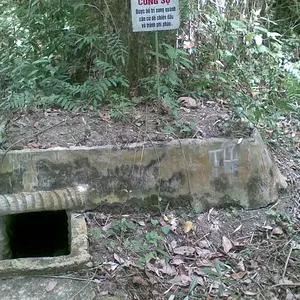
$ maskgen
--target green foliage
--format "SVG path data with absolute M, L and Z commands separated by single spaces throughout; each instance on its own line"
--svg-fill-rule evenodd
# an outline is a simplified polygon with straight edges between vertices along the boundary
M 106 235 L 106 237 L 112 236 L 116 236 L 120 235 L 124 236 L 124 234 L 131 232 L 136 228 L 136 224 L 135 224 L 131 221 L 129 221 L 125 218 L 120 219 L 122 220 L 114 220 L 112 223 L 112 224 L 111 228 L 108 229 L 105 235 Z
M 79 108 L 86 109 L 91 107 L 95 109 L 102 103 L 108 102 L 109 91 L 114 90 L 119 93 L 124 92 L 129 87 L 129 83 L 124 74 L 127 53 L 126 48 L 119 35 L 109 32 L 101 26 L 95 15 L 91 13 L 91 8 L 78 0 L 72 3 L 57 1 L 24 1 L 19 4 L 15 4 L 13 10 L 8 5 L 12 3 L 7 0 L 7 6 L 2 6 L 0 21 L 0 35 L 2 42 L 0 46 L 0 77 L 4 83 L 2 93 L 2 108 L 11 109 L 25 107 L 61 107 L 68 110 L 75 110 Z
M 260 128 L 266 128 L 276 138 L 283 134 L 278 127 L 278 122 L 292 117 L 299 120 L 299 62 L 299 53 L 293 49 L 299 49 L 299 36 L 297 43 L 294 36 L 285 36 L 277 31 L 273 31 L 273 27 L 279 29 L 275 22 L 264 16 L 262 10 L 258 9 L 245 10 L 243 17 L 240 12 L 244 10 L 240 1 L 227 3 L 225 13 L 219 10 L 208 0 L 206 5 L 201 8 L 197 8 L 191 3 L 192 10 L 190 14 L 190 25 L 193 29 L 188 37 L 184 36 L 184 45 L 188 50 L 195 74 L 185 83 L 186 90 L 194 91 L 194 93 L 213 100 L 217 98 L 229 103 L 235 113 L 235 117 Z M 254 4 L 254 2 L 250 2 L 249 7 Z
M 139 82 L 142 87 L 141 90 L 145 97 L 151 100 L 157 100 L 157 90 L 159 83 L 161 97 L 166 105 L 169 107 L 175 116 L 177 115 L 179 107 L 177 100 L 178 96 L 191 93 L 186 88 L 186 82 L 189 80 L 187 75 L 191 76 L 192 72 L 193 64 L 187 52 L 181 49 L 177 49 L 170 45 L 163 42 L 160 46 L 160 51 L 158 55 L 160 60 L 162 71 L 158 82 L 156 74 L 142 79 Z M 156 56 L 156 52 L 150 51 L 153 56 Z
M 181 118 L 182 119 L 178 119 L 171 123 L 167 123 L 164 128 L 165 132 L 169 133 L 170 134 L 174 134 L 176 137 L 181 138 L 186 138 L 191 136 L 193 132 L 194 133 L 195 133 L 196 127 L 194 123 L 186 121 L 185 120 Z
M 109 109 L 110 107 L 109 114 L 111 118 L 118 120 L 122 120 L 129 116 L 134 108 L 135 104 L 132 103 L 127 97 L 118 95 L 119 94 L 113 93 L 110 96 L 110 100 Z
M 124 119 L 131 113 L 134 106 L 129 98 L 129 89 L 138 87 L 139 95 L 148 100 L 162 102 L 177 118 L 179 108 L 178 97 L 186 95 L 204 99 L 221 99 L 231 105 L 236 117 L 272 133 L 273 143 L 283 134 L 277 123 L 292 118 L 299 120 L 300 71 L 299 58 L 299 22 L 298 15 L 299 5 L 297 1 L 273 1 L 273 6 L 268 5 L 267 1 L 227 1 L 223 9 L 214 1 L 180 0 L 182 23 L 176 39 L 173 31 L 159 32 L 159 43 L 160 77 L 159 82 L 155 73 L 155 46 L 153 33 L 132 34 L 131 29 L 129 2 L 113 1 L 108 5 L 106 1 L 91 3 L 82 0 L 66 1 L 54 0 L 38 1 L 20 1 L 5 0 L 0 3 L 0 109 L 11 109 L 31 107 L 59 107 L 67 110 L 90 109 L 97 109 L 104 104 L 109 104 L 110 116 L 115 119 Z M 183 120 L 176 120 L 171 124 L 167 124 L 165 130 L 179 137 L 191 136 L 195 126 Z M 158 83 L 160 87 L 161 99 L 157 99 Z

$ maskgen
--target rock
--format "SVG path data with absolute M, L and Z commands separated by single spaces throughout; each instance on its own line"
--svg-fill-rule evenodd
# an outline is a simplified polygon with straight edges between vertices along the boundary
M 178 100 L 179 103 L 183 106 L 187 108 L 189 108 L 194 109 L 198 107 L 196 100 L 191 97 L 180 97 Z

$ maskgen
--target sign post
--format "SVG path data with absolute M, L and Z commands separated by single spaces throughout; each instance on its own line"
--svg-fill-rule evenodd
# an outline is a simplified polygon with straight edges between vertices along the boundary
M 155 31 L 156 64 L 157 76 L 157 88 L 158 100 L 160 100 L 160 71 L 159 64 L 158 41 L 158 31 L 169 30 L 173 30 L 178 28 L 180 24 L 179 11 L 179 0 L 131 0 L 132 20 L 133 32 Z

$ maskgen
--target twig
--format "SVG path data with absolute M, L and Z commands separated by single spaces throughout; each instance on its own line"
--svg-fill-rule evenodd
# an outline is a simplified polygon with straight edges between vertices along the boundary
M 33 275 L 33 277 L 49 278 L 58 279 L 70 280 L 77 281 L 86 281 L 91 279 L 87 279 L 76 277 L 62 276 L 48 275 Z M 92 280 L 93 283 L 99 283 L 99 281 L 97 280 Z
M 88 285 L 92 282 L 93 282 L 94 279 L 97 273 L 98 269 L 97 267 L 93 275 L 89 280 L 88 278 L 88 281 L 77 293 L 72 296 L 70 300 L 75 300 L 75 297 L 79 295 L 83 290 L 87 288 Z
M 279 283 L 272 286 L 271 287 L 271 288 L 283 286 L 292 287 L 300 287 L 300 282 L 296 282 L 298 283 Z
M 147 131 L 146 131 L 145 131 L 138 127 L 138 126 L 127 119 L 125 118 L 126 121 L 131 125 L 139 129 L 142 133 L 146 134 L 146 135 L 154 149 L 154 150 L 158 164 L 159 176 L 158 198 L 160 196 L 161 182 L 162 181 L 161 176 L 161 164 L 159 156 L 155 145 L 153 141 L 150 137 Z M 147 126 L 146 125 L 146 130 L 147 130 Z M 143 146 L 144 148 L 144 145 Z
M 252 281 L 258 286 L 259 292 L 261 296 L 264 300 L 266 300 L 266 299 L 263 294 L 262 292 L 263 288 L 261 286 L 256 280 L 253 279 L 255 278 L 251 278 Z
M 10 145 L 6 150 L 3 155 L 0 162 L 1 165 L 6 155 L 12 148 L 13 147 L 19 143 L 29 138 L 31 138 L 39 135 L 43 133 L 48 130 L 52 129 L 54 127 L 59 125 L 67 120 L 68 119 L 65 119 L 61 121 L 44 129 L 39 131 L 39 132 L 32 134 L 29 135 L 24 137 Z
M 288 254 L 285 264 L 282 276 L 282 278 L 284 278 L 286 273 L 287 268 L 290 257 L 293 249 L 293 247 L 294 246 L 290 245 L 289 253 Z
M 183 160 L 186 172 L 188 187 L 190 196 L 192 197 L 192 193 L 191 189 L 190 178 L 188 170 L 186 157 L 185 152 L 182 146 L 182 144 L 180 140 L 177 136 L 173 134 L 177 139 L 180 146 L 181 151 L 183 155 Z M 189 201 L 190 203 L 191 208 L 193 205 L 191 204 L 193 204 L 191 200 Z

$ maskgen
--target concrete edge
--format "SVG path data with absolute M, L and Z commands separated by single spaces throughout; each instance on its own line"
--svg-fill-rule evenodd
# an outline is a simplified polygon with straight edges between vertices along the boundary
M 88 240 L 86 223 L 83 215 L 72 213 L 70 213 L 70 217 L 71 239 L 70 243 L 71 249 L 71 253 L 65 256 L 49 257 L 26 258 L 10 259 L 0 261 L 0 277 L 4 277 L 28 275 L 53 274 L 63 273 L 69 271 L 74 271 L 80 269 L 87 268 L 92 266 L 90 254 L 88 252 Z

